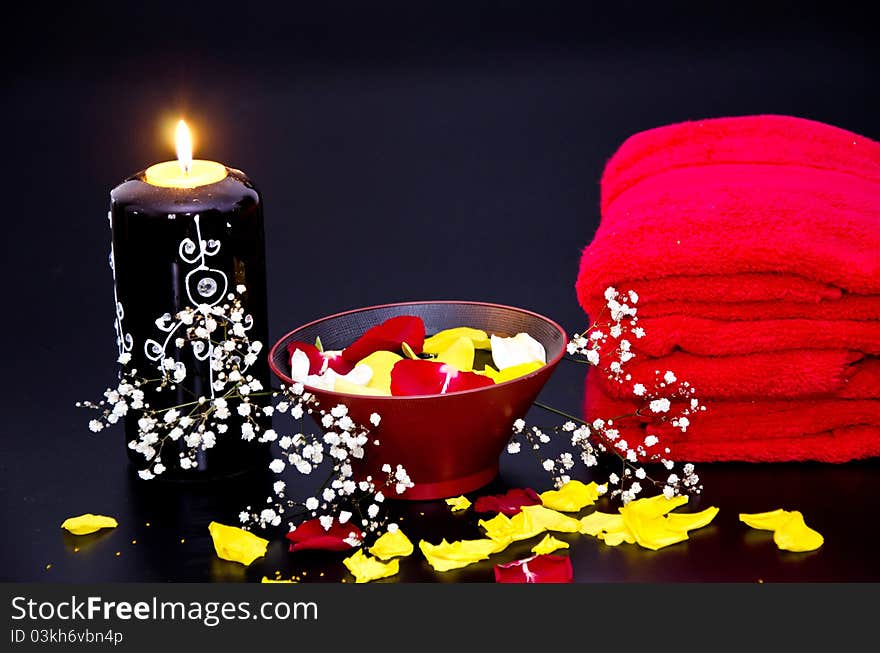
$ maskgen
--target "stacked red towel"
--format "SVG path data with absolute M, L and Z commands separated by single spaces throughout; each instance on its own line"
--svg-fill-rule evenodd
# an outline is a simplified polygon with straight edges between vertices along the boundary
M 694 460 L 845 460 L 880 455 L 880 256 L 880 143 L 826 124 L 784 116 L 753 116 L 682 123 L 640 133 L 627 140 L 609 162 L 602 179 L 602 221 L 592 243 L 584 250 L 577 285 L 579 301 L 590 316 L 600 315 L 607 286 L 638 292 L 638 313 L 646 337 L 633 342 L 637 357 L 628 365 L 634 381 L 653 380 L 656 369 L 669 370 L 692 383 L 708 409 L 684 431 L 668 428 L 664 434 L 675 458 Z M 635 406 L 631 383 L 621 385 L 590 377 L 585 407 L 588 416 L 607 416 Z

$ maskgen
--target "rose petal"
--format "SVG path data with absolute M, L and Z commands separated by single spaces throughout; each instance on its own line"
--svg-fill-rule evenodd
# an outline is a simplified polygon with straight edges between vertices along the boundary
M 824 537 L 817 531 L 807 526 L 803 516 L 799 511 L 791 511 L 788 518 L 779 528 L 774 531 L 774 541 L 780 549 L 795 552 L 804 552 L 819 549 L 824 543 Z
M 382 323 L 367 330 L 362 336 L 343 351 L 343 357 L 347 360 L 353 362 L 362 360 L 370 354 L 378 350 L 395 351 L 400 350 L 403 342 L 407 343 L 416 354 L 421 353 L 424 341 L 425 329 L 422 319 L 418 317 L 405 315 L 391 318 Z
M 533 361 L 525 363 L 517 364 L 498 371 L 487 365 L 481 373 L 490 378 L 497 384 L 509 381 L 530 374 L 545 365 L 540 361 Z
M 424 341 L 423 352 L 433 354 L 439 354 L 460 338 L 466 338 L 470 340 L 474 348 L 487 350 L 491 348 L 491 343 L 486 332 L 481 330 L 468 327 L 457 327 L 455 328 L 443 330 L 428 338 Z
M 593 505 L 599 496 L 598 485 L 594 482 L 585 484 L 577 480 L 570 480 L 558 490 L 549 490 L 540 494 L 540 498 L 544 506 L 562 512 L 577 512 L 589 505 Z
M 494 385 L 490 379 L 471 372 L 461 372 L 446 364 L 425 360 L 417 360 L 403 359 L 396 363 L 391 372 L 391 394 L 395 396 L 429 395 L 446 394 Z
M 558 539 L 548 533 L 540 542 L 531 549 L 532 552 L 538 555 L 544 555 L 549 554 L 556 550 L 569 548 L 569 543 Z
M 773 539 L 779 549 L 795 552 L 804 552 L 819 549 L 824 543 L 824 537 L 817 531 L 807 526 L 803 516 L 799 511 L 786 511 L 781 508 L 770 512 L 751 514 L 739 514 L 740 520 L 753 528 L 774 531 Z
M 291 355 L 290 360 L 290 376 L 293 381 L 301 383 L 306 383 L 311 377 L 318 377 L 318 375 L 309 373 L 312 364 L 306 352 L 296 348 Z
M 474 511 L 479 513 L 496 512 L 500 512 L 506 515 L 513 515 L 521 511 L 522 506 L 541 504 L 541 499 L 535 490 L 528 488 L 513 488 L 502 494 L 479 497 L 474 504 Z
M 291 579 L 271 579 L 263 575 L 261 583 L 271 584 L 272 583 L 283 584 L 296 583 L 298 582 Z
M 527 505 L 522 507 L 521 513 L 513 517 L 511 521 L 515 523 L 520 519 L 524 525 L 531 525 L 532 529 L 540 529 L 538 532 L 545 530 L 563 532 L 578 532 L 580 528 L 580 522 L 576 519 L 550 509 L 542 505 Z
M 448 498 L 444 501 L 450 506 L 452 512 L 467 510 L 471 505 L 471 503 L 464 495 L 452 498 Z
M 369 396 L 390 396 L 390 393 L 386 393 L 367 386 L 349 382 L 340 377 L 335 380 L 333 388 L 335 392 L 350 394 Z
M 490 337 L 493 361 L 498 370 L 502 371 L 506 368 L 525 363 L 536 361 L 546 362 L 546 353 L 542 344 L 526 333 L 519 333 L 512 337 L 504 338 L 493 335 Z
M 357 364 L 365 366 L 372 370 L 372 376 L 368 383 L 368 387 L 381 391 L 384 394 L 391 394 L 391 372 L 395 364 L 404 359 L 397 354 L 387 351 L 376 351 L 363 359 Z
M 287 352 L 292 357 L 297 350 L 306 355 L 309 362 L 309 366 L 306 375 L 315 374 L 319 374 L 323 370 L 325 359 L 315 345 L 299 341 L 293 341 L 287 344 Z
M 761 513 L 749 514 L 744 513 L 739 515 L 739 519 L 754 529 L 767 530 L 775 530 L 785 522 L 788 512 L 780 508 L 775 510 Z
M 321 369 L 330 369 L 341 375 L 345 375 L 352 371 L 355 365 L 355 363 L 346 360 L 342 355 L 342 351 L 335 350 L 320 352 L 325 362 L 325 366 Z
M 369 550 L 375 557 L 384 560 L 396 557 L 405 557 L 411 555 L 414 549 L 413 544 L 405 534 L 399 528 L 394 531 L 388 531 L 378 538 Z
M 363 550 L 358 549 L 355 553 L 344 560 L 343 563 L 356 578 L 356 583 L 364 583 L 383 578 L 395 575 L 399 572 L 399 564 L 397 560 L 389 562 L 381 562 L 364 554 Z
M 616 546 L 622 542 L 635 543 L 635 539 L 626 526 L 621 514 L 613 514 L 596 511 L 579 520 L 579 531 L 584 534 L 594 536 L 603 541 L 610 546 Z
M 466 338 L 459 338 L 448 347 L 438 354 L 434 361 L 448 364 L 460 371 L 471 371 L 473 367 L 475 351 L 472 340 Z
M 635 502 L 631 502 L 620 509 L 625 525 L 640 546 L 653 550 L 656 550 L 688 539 L 687 531 L 674 529 L 663 516 L 655 515 L 649 510 L 630 509 L 630 505 Z
M 67 518 L 61 525 L 61 528 L 66 530 L 75 535 L 83 535 L 93 533 L 104 528 L 115 528 L 119 525 L 116 519 L 108 516 L 87 513 L 74 517 Z
M 296 529 L 287 533 L 286 538 L 291 541 L 290 552 L 296 551 L 314 549 L 337 551 L 343 551 L 353 548 L 352 541 L 360 541 L 363 536 L 361 530 L 353 524 L 341 524 L 334 520 L 329 529 L 325 529 L 318 519 L 306 520 L 298 525 Z
M 443 539 L 440 544 L 434 545 L 424 540 L 419 542 L 419 547 L 429 564 L 437 571 L 445 571 L 466 566 L 473 563 L 487 558 L 492 554 L 503 550 L 509 542 L 497 542 L 490 539 L 467 540 L 455 541 L 450 543 Z
M 550 555 L 539 555 L 526 559 L 504 564 L 499 564 L 494 566 L 495 579 L 497 583 L 568 583 L 573 582 L 573 571 L 570 559 L 566 556 Z
M 212 521 L 208 527 L 217 556 L 222 559 L 241 563 L 246 566 L 250 565 L 256 559 L 264 556 L 268 545 L 268 541 L 240 528 L 225 525 Z
M 666 515 L 666 519 L 670 527 L 674 529 L 688 531 L 698 529 L 706 526 L 711 523 L 720 510 L 716 507 L 710 507 L 702 511 L 695 513 L 676 513 L 672 512 Z

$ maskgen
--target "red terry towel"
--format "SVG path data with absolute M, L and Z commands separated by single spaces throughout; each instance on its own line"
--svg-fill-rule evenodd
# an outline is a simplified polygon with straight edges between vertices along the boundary
M 633 443 L 642 441 L 649 433 L 660 437 L 661 446 L 670 448 L 671 459 L 696 462 L 719 461 L 743 461 L 756 462 L 813 460 L 828 462 L 841 462 L 880 455 L 880 400 L 860 400 L 820 399 L 795 401 L 711 402 L 707 411 L 693 416 L 686 432 L 666 424 L 646 423 L 637 419 L 616 419 L 615 424 L 622 437 Z M 589 420 L 630 414 L 640 407 L 634 401 L 609 398 L 589 375 L 585 400 L 585 414 Z
M 626 364 L 626 372 L 632 376 L 632 382 L 622 384 L 604 379 L 599 381 L 610 397 L 630 399 L 632 384 L 638 382 L 652 387 L 657 372 L 673 371 L 679 379 L 687 381 L 695 388 L 698 397 L 707 401 L 711 399 L 736 400 L 830 397 L 853 399 L 880 398 L 880 360 L 847 350 L 794 350 L 737 356 L 721 356 L 709 357 L 677 352 L 658 359 L 635 358 Z
M 602 181 L 602 220 L 593 241 L 583 252 L 577 284 L 578 298 L 589 313 L 607 286 L 638 290 L 639 282 L 666 281 L 666 296 L 677 301 L 716 302 L 732 297 L 735 301 L 834 301 L 835 295 L 880 295 L 880 143 L 829 125 L 787 116 L 752 116 L 681 123 L 640 133 L 627 140 L 607 164 Z
M 635 350 L 655 358 L 665 356 L 676 350 L 703 356 L 722 356 L 803 349 L 822 350 L 848 350 L 876 355 L 880 354 L 880 321 L 815 320 L 803 319 L 770 319 L 742 322 L 710 319 L 685 315 L 642 318 L 638 322 L 645 332 L 645 337 L 631 341 Z

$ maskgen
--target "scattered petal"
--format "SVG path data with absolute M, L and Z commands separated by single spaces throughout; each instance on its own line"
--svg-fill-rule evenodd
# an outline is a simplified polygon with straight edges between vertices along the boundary
M 75 535 L 83 535 L 93 533 L 104 528 L 115 528 L 119 525 L 116 519 L 108 516 L 87 513 L 75 517 L 67 518 L 60 527 Z
M 706 526 L 711 523 L 720 510 L 716 507 L 710 507 L 702 511 L 695 513 L 670 513 L 666 515 L 666 519 L 672 529 L 688 531 L 698 529 Z
M 294 530 L 286 534 L 286 538 L 291 541 L 290 552 L 311 549 L 318 549 L 336 551 L 344 551 L 353 548 L 352 541 L 358 541 L 362 539 L 362 532 L 358 527 L 350 523 L 342 524 L 334 520 L 329 529 L 325 529 L 318 519 L 312 519 L 303 522 Z
M 423 352 L 431 354 L 439 354 L 445 350 L 460 338 L 466 338 L 470 340 L 474 348 L 487 350 L 491 348 L 491 342 L 487 333 L 481 330 L 468 327 L 458 327 L 444 330 L 424 340 Z
M 544 506 L 562 512 L 577 512 L 589 505 L 593 505 L 599 497 L 598 485 L 594 482 L 585 484 L 577 480 L 570 480 L 558 490 L 549 490 L 540 494 L 540 498 Z
M 208 526 L 217 556 L 222 559 L 241 563 L 246 566 L 250 565 L 253 561 L 265 555 L 269 541 L 239 528 L 225 525 L 212 521 Z
M 511 519 L 513 523 L 521 522 L 525 530 L 551 531 L 566 532 L 578 532 L 580 528 L 580 522 L 576 519 L 541 505 L 528 505 L 522 507 L 522 512 Z
M 535 490 L 528 488 L 514 488 L 503 494 L 484 496 L 477 499 L 474 505 L 474 511 L 479 513 L 498 512 L 508 515 L 513 515 L 519 512 L 523 506 L 541 504 L 541 499 Z
M 495 565 L 494 570 L 496 583 L 573 583 L 573 571 L 570 559 L 566 556 L 550 555 L 537 555 L 530 558 L 509 563 Z
M 472 371 L 473 367 L 475 351 L 473 343 L 470 339 L 462 337 L 453 342 L 451 345 L 438 354 L 434 361 L 448 364 L 460 371 Z
M 596 511 L 586 516 L 579 521 L 579 531 L 584 534 L 595 536 L 609 546 L 616 546 L 623 542 L 635 543 L 635 539 L 626 526 L 622 514 L 613 514 Z
M 751 514 L 739 514 L 740 520 L 753 528 L 764 530 L 770 530 L 774 532 L 773 539 L 779 549 L 795 552 L 803 552 L 816 550 L 824 544 L 824 537 L 817 531 L 807 526 L 803 516 L 799 511 L 786 511 L 781 508 L 770 512 Z
M 446 571 L 462 567 L 487 558 L 492 554 L 503 550 L 509 542 L 497 542 L 490 539 L 466 540 L 456 541 L 451 543 L 443 539 L 440 544 L 434 545 L 424 540 L 419 542 L 419 547 L 428 562 L 436 571 Z
M 780 527 L 787 517 L 787 512 L 782 508 L 762 513 L 748 514 L 743 513 L 739 515 L 740 521 L 755 529 L 773 531 Z
M 271 579 L 263 575 L 261 582 L 262 583 L 295 583 L 298 582 L 291 579 L 288 580 L 286 579 Z
M 384 560 L 396 557 L 406 557 L 413 553 L 414 547 L 412 543 L 406 535 L 399 529 L 387 532 L 380 536 L 369 550 L 375 557 Z
M 569 548 L 569 543 L 558 539 L 548 533 L 540 542 L 531 549 L 532 552 L 538 555 L 544 555 L 549 554 L 556 550 Z
M 492 335 L 490 339 L 491 343 L 492 357 L 496 368 L 501 371 L 509 367 L 535 361 L 546 363 L 546 353 L 542 344 L 526 333 L 519 333 L 511 338 L 504 338 Z
M 391 318 L 380 324 L 369 329 L 351 345 L 343 350 L 343 356 L 346 361 L 354 362 L 362 360 L 372 353 L 381 350 L 396 352 L 401 349 L 402 344 L 406 341 L 414 353 L 421 353 L 424 341 L 425 329 L 422 319 L 418 317 L 404 315 Z
M 452 512 L 467 510 L 472 504 L 464 495 L 456 497 L 448 498 L 444 501 L 450 506 Z
M 379 579 L 396 575 L 399 571 L 399 563 L 396 559 L 389 562 L 382 562 L 365 554 L 362 549 L 358 549 L 355 553 L 344 560 L 343 563 L 355 577 L 357 583 L 364 583 Z

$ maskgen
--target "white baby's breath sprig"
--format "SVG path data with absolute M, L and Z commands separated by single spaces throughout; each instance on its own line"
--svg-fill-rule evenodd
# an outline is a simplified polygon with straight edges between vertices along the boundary
M 684 432 L 690 426 L 690 416 L 705 409 L 696 396 L 696 391 L 687 381 L 679 380 L 673 370 L 655 370 L 654 378 L 635 382 L 625 367 L 635 356 L 632 343 L 645 336 L 645 330 L 638 323 L 637 310 L 638 294 L 633 291 L 622 292 L 609 287 L 604 294 L 606 306 L 599 318 L 583 332 L 573 334 L 566 348 L 572 360 L 594 366 L 608 381 L 629 387 L 640 408 L 631 414 L 595 419 L 590 423 L 541 403 L 534 404 L 567 420 L 562 424 L 549 427 L 527 426 L 522 419 L 516 420 L 507 452 L 516 454 L 521 450 L 520 441 L 536 455 L 542 468 L 549 473 L 556 487 L 562 487 L 570 478 L 577 459 L 595 475 L 618 462 L 617 470 L 608 473 L 601 485 L 610 497 L 617 497 L 625 504 L 643 494 L 647 483 L 654 486 L 668 498 L 682 494 L 696 494 L 702 490 L 699 477 L 691 463 L 682 464 L 678 473 L 669 448 L 663 446 L 651 427 L 664 422 Z M 645 438 L 631 443 L 621 436 L 618 423 L 632 419 L 638 419 L 648 424 Z M 558 442 L 563 436 L 569 449 L 555 456 L 545 456 L 542 452 L 551 439 Z M 599 322 L 606 314 L 611 320 Z

